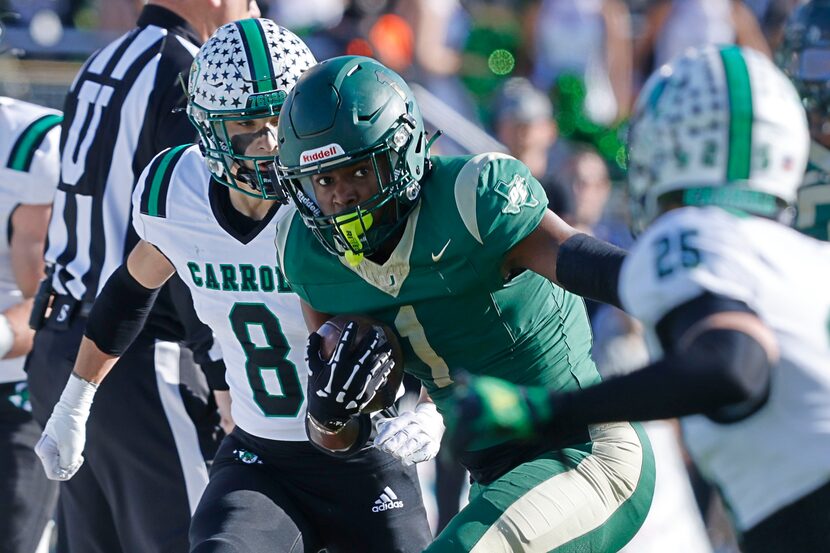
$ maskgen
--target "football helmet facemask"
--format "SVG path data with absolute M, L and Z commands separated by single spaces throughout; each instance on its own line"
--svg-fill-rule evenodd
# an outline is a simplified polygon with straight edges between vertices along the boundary
M 297 206 L 306 224 L 330 253 L 344 256 L 354 265 L 371 255 L 404 223 L 420 197 L 420 181 L 424 176 L 428 154 L 422 116 L 410 88 L 399 75 L 373 59 L 357 56 L 342 56 L 322 62 L 304 74 L 287 98 L 278 127 L 279 149 L 275 164 L 280 180 Z M 379 186 L 378 192 L 357 207 L 324 216 L 317 202 L 312 182 L 313 176 L 369 159 Z
M 295 35 L 268 19 L 257 18 L 237 21 L 220 27 L 201 48 L 193 61 L 189 75 L 187 114 L 197 130 L 208 167 L 217 182 L 252 196 L 268 199 L 284 199 L 284 195 L 273 179 L 272 170 L 266 170 L 262 167 L 272 167 L 273 156 L 251 156 L 233 149 L 226 122 L 278 117 L 287 95 L 303 71 L 315 64 L 316 60 L 304 42 Z M 240 181 L 249 186 L 239 186 Z
M 657 70 L 646 82 L 635 106 L 629 136 L 629 196 L 631 200 L 632 230 L 639 232 L 665 209 L 673 205 L 707 206 L 712 205 L 777 219 L 788 213 L 805 168 L 809 144 L 805 113 L 794 87 L 771 61 L 756 51 L 735 46 L 709 47 L 690 51 Z

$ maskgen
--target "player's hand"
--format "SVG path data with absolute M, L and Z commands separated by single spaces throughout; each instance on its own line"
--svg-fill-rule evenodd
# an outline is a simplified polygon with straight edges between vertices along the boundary
M 229 390 L 214 390 L 213 393 L 219 415 L 220 415 L 220 425 L 226 435 L 230 434 L 235 427 L 235 423 L 232 417 L 231 410 L 232 401 Z
M 379 388 L 385 384 L 394 364 L 391 346 L 382 333 L 372 328 L 356 347 L 352 347 L 357 331 L 357 323 L 352 321 L 346 325 L 328 363 L 321 358 L 320 351 L 322 340 L 321 336 L 315 332 L 309 336 L 307 348 L 307 360 L 309 371 L 307 400 L 309 414 L 322 424 L 336 419 L 342 421 L 357 413 L 369 403 Z
M 56 405 L 35 448 L 36 453 L 42 462 L 46 475 L 50 480 L 68 481 L 79 469 L 84 461 L 82 454 L 85 442 L 86 424 L 97 385 L 86 381 L 72 373 L 66 385 L 59 401 Z
M 522 387 L 498 378 L 482 376 L 463 375 L 456 379 L 456 387 L 454 391 L 455 407 L 446 418 L 447 436 L 451 449 L 455 452 L 480 449 L 498 441 L 511 440 L 531 440 L 538 437 L 543 428 L 552 421 L 553 413 L 549 391 L 543 387 Z
M 426 461 L 435 457 L 439 450 L 441 440 L 445 430 L 442 416 L 438 413 L 434 404 L 430 402 L 422 402 L 412 411 L 405 412 L 399 416 L 382 420 L 377 423 L 378 433 L 373 444 L 379 449 L 399 458 L 405 466 Z

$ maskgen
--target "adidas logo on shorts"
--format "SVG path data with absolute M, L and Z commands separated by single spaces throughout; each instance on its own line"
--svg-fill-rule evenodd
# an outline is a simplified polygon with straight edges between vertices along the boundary
M 375 502 L 372 511 L 376 513 L 397 508 L 403 508 L 404 504 L 403 501 L 399 500 L 391 488 L 387 486 Z

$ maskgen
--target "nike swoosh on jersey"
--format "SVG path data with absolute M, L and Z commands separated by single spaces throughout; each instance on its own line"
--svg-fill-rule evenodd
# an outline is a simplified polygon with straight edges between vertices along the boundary
M 449 245 L 451 241 L 451 239 L 450 239 L 439 252 L 438 254 L 431 254 L 432 260 L 433 262 L 437 263 L 442 257 L 444 253 Z

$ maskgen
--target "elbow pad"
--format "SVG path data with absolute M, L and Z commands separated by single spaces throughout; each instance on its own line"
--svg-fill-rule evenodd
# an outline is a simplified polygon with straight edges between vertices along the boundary
M 89 316 L 84 335 L 95 343 L 101 351 L 110 355 L 121 356 L 132 343 L 141 330 L 153 305 L 159 289 L 150 289 L 143 286 L 131 275 L 124 263 L 111 275 L 95 302 Z

